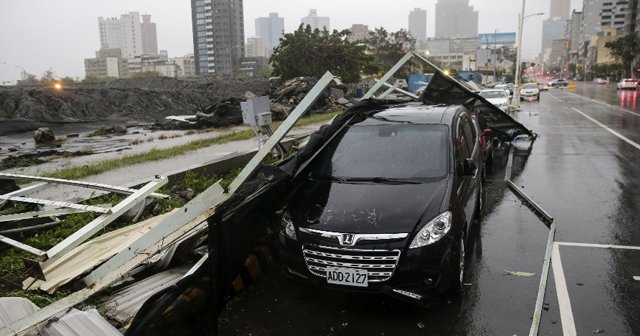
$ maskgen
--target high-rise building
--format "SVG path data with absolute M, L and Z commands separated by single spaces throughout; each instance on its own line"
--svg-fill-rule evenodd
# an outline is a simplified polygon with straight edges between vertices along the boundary
M 128 14 L 124 14 L 119 18 L 108 18 L 98 17 L 99 29 L 100 35 L 101 49 L 110 49 L 117 48 L 121 49 L 123 58 L 132 58 L 143 53 L 143 42 L 142 29 L 139 12 L 129 12 Z
M 637 15 L 634 19 L 633 7 L 636 7 L 636 14 L 638 5 L 636 0 L 583 0 L 583 16 L 581 42 L 583 53 L 585 52 L 591 43 L 593 37 L 596 36 L 606 28 L 617 29 L 620 33 L 630 29 L 635 26 L 631 21 L 638 20 Z
M 198 75 L 218 73 L 223 74 L 230 74 L 239 71 L 240 59 L 244 54 L 244 31 L 243 0 L 191 0 L 194 51 L 196 63 L 196 71 Z
M 470 5 L 468 0 L 440 0 L 436 3 L 435 30 L 435 38 L 450 38 L 473 37 L 477 37 L 478 33 L 478 12 Z
M 543 53 L 542 61 L 545 62 L 549 61 L 548 56 L 551 51 L 554 40 L 560 40 L 566 38 L 567 28 L 567 23 L 569 22 L 561 17 L 552 17 L 543 21 L 542 48 L 542 55 Z
M 419 8 L 415 8 L 409 13 L 408 20 L 408 29 L 410 34 L 418 41 L 425 41 L 427 38 L 427 11 Z
M 263 45 L 262 39 L 258 37 L 250 37 L 246 39 L 245 52 L 245 57 L 267 57 L 268 51 Z
M 141 30 L 142 38 L 142 52 L 146 54 L 158 54 L 157 35 L 156 24 L 151 21 L 151 15 L 146 14 L 142 16 Z
M 350 42 L 353 42 L 365 40 L 369 38 L 369 32 L 368 25 L 360 24 L 353 24 L 350 30 L 351 31 L 349 36 L 348 39 Z
M 550 0 L 550 17 L 560 17 L 566 20 L 570 20 L 570 0 Z
M 582 21 L 582 12 L 577 11 L 573 10 L 569 23 L 568 30 L 569 46 L 571 53 L 578 53 L 580 46 L 580 41 Z
M 255 26 L 256 36 L 261 39 L 262 47 L 266 48 L 268 54 L 260 56 L 270 56 L 274 48 L 277 47 L 284 33 L 284 18 L 279 17 L 277 13 L 270 13 L 268 17 L 260 17 L 255 20 Z
M 325 29 L 330 32 L 330 17 L 321 17 L 317 16 L 317 9 L 310 9 L 309 14 L 301 19 L 301 22 L 304 26 L 309 25 L 313 30 L 317 29 L 321 30 Z

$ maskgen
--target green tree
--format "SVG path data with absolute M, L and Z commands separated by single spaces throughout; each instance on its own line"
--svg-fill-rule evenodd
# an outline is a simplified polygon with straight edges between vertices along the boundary
M 402 29 L 396 32 L 388 32 L 384 27 L 380 27 L 369 33 L 369 37 L 364 41 L 369 51 L 375 58 L 377 62 L 383 71 L 390 69 L 394 65 L 410 50 L 414 47 L 416 41 L 407 30 Z
M 365 46 L 354 43 L 348 42 L 349 30 L 338 31 L 334 30 L 331 34 L 326 30 L 312 30 L 310 26 L 301 25 L 296 31 L 284 35 L 279 45 L 274 50 L 269 62 L 273 68 L 273 75 L 278 76 L 285 80 L 300 76 L 321 77 L 327 70 L 339 77 L 345 82 L 358 82 L 361 76 L 375 73 L 378 69 L 372 56 L 365 53 Z
M 640 54 L 640 40 L 637 34 L 632 33 L 621 37 L 614 41 L 606 42 L 605 47 L 609 49 L 611 54 L 617 61 L 621 62 L 625 73 L 629 77 L 631 77 L 633 73 L 633 62 L 637 54 Z

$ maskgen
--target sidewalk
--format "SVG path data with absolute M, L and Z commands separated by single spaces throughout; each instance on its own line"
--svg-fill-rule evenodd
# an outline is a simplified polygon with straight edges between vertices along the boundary
M 250 139 L 211 146 L 163 160 L 152 161 L 106 172 L 80 179 L 84 181 L 128 187 L 148 182 L 156 175 L 166 176 L 214 163 L 229 157 L 247 153 L 258 149 L 256 139 Z M 95 154 L 87 157 L 78 157 L 61 159 L 38 165 L 8 170 L 3 172 L 27 175 L 40 175 L 58 169 L 111 159 L 115 157 L 129 155 L 147 151 L 153 147 L 164 148 L 175 146 L 187 142 L 209 137 L 214 137 L 240 130 L 246 128 L 235 128 L 224 132 L 212 132 L 196 134 L 179 138 L 180 143 L 158 141 L 151 143 L 152 147 L 134 147 L 134 149 L 116 153 Z M 77 201 L 90 197 L 94 190 L 67 186 L 55 185 L 32 195 L 32 197 L 62 201 Z M 317 123 L 292 129 L 284 140 L 307 135 L 318 129 L 323 123 Z

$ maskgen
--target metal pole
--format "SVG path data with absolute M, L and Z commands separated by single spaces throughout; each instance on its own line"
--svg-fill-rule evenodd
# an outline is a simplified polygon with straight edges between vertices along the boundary
M 522 9 L 519 15 L 518 20 L 518 38 L 517 49 L 516 66 L 515 81 L 515 85 L 513 98 L 519 105 L 520 97 L 519 87 L 520 85 L 520 81 L 521 61 L 522 53 L 521 49 L 522 45 L 522 39 L 523 25 L 525 9 L 525 1 L 527 0 L 522 0 Z

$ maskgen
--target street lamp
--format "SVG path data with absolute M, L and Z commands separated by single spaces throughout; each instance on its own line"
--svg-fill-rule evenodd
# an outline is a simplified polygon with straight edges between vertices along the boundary
M 520 83 L 520 72 L 522 53 L 521 54 L 522 41 L 523 23 L 525 19 L 529 17 L 534 16 L 545 15 L 541 12 L 524 16 L 525 10 L 525 1 L 527 0 L 522 0 L 522 10 L 518 17 L 518 38 L 516 62 L 515 85 L 514 100 L 519 103 L 520 97 L 519 89 Z

